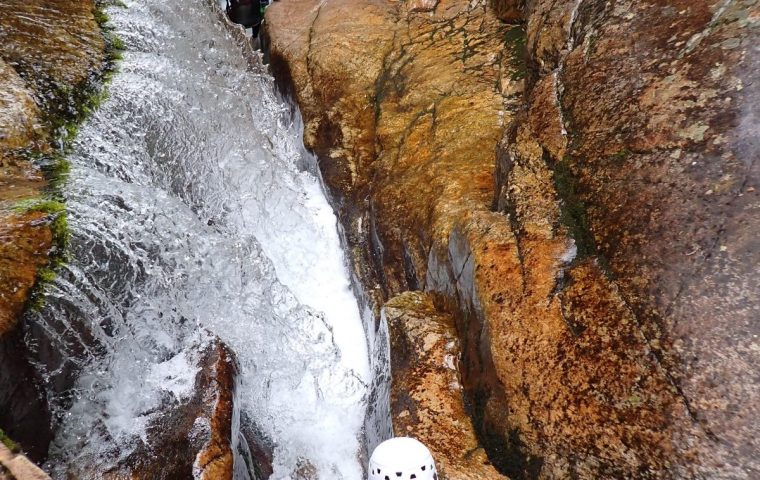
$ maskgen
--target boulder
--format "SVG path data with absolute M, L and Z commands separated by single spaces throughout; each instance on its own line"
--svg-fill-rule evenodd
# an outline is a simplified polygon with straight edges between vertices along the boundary
M 93 452 L 92 456 L 80 457 L 69 465 L 67 474 L 68 478 L 100 478 L 112 480 L 130 480 L 143 479 L 160 480 L 192 478 L 199 480 L 232 480 L 234 472 L 234 451 L 239 447 L 240 413 L 236 404 L 237 366 L 234 356 L 217 337 L 187 349 L 184 354 L 197 372 L 190 396 L 163 402 L 157 411 L 149 412 L 151 419 L 146 429 L 145 439 L 134 439 L 137 443 L 127 452 L 116 455 L 117 463 L 109 467 L 104 467 L 106 461 L 101 452 Z

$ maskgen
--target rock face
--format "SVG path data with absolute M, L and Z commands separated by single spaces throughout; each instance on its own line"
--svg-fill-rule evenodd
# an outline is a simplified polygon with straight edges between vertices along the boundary
M 51 159 L 53 153 L 50 142 L 54 135 L 51 129 L 61 123 L 54 120 L 72 116 L 76 96 L 103 66 L 105 41 L 94 16 L 94 5 L 91 1 L 71 2 L 60 0 L 51 2 L 6 0 L 0 3 L 0 239 L 0 380 L 0 426 L 21 443 L 34 459 L 45 455 L 50 438 L 49 413 L 35 380 L 36 376 L 29 363 L 18 325 L 18 319 L 37 280 L 39 269 L 47 265 L 54 242 L 51 225 L 61 213 L 44 208 L 45 203 L 40 201 L 45 195 L 47 181 L 36 159 Z
M 13 68 L 0 57 L 0 240 L 0 334 L 0 413 L 0 427 L 18 439 L 35 458 L 45 455 L 51 435 L 43 433 L 48 430 L 46 408 L 36 385 L 27 379 L 35 379 L 35 373 L 26 359 L 24 345 L 16 324 L 37 277 L 37 270 L 48 263 L 48 252 L 52 244 L 52 235 L 47 223 L 49 216 L 43 212 L 21 211 L 15 208 L 18 202 L 38 195 L 45 184 L 42 174 L 17 154 L 18 150 L 44 142 L 44 132 L 41 125 L 41 113 L 24 82 Z
M 757 82 L 760 5 L 753 1 L 690 2 L 573 0 L 493 1 L 489 11 L 485 2 L 445 1 L 423 2 L 281 0 L 268 8 L 266 22 L 272 70 L 302 108 L 307 146 L 315 151 L 345 230 L 356 273 L 376 306 L 406 289 L 434 292 L 439 310 L 453 312 L 461 346 L 461 373 L 475 427 L 495 467 L 515 478 L 658 478 L 726 475 L 734 479 L 758 476 L 758 368 L 759 291 L 756 286 L 760 251 L 756 234 L 759 223 Z M 495 15 L 510 19 L 520 12 L 523 25 L 503 25 Z M 431 325 L 443 313 L 428 313 Z
M 454 220 L 448 211 L 456 210 L 458 216 L 477 209 L 487 214 L 492 199 L 494 151 L 485 145 L 495 145 L 509 117 L 504 104 L 516 100 L 522 82 L 510 65 L 511 55 L 502 52 L 507 28 L 481 6 L 464 2 L 404 3 L 331 1 L 321 4 L 315 1 L 297 0 L 276 3 L 267 18 L 272 68 L 284 89 L 296 95 L 305 120 L 305 143 L 318 153 L 324 178 L 335 198 L 342 220 L 351 227 L 348 232 L 359 272 L 367 285 L 374 285 L 369 279 L 378 279 L 379 290 L 372 292 L 379 305 L 392 293 L 424 286 L 431 240 L 444 241 Z
M 657 390 L 658 401 L 637 394 L 646 406 L 667 403 L 660 436 L 672 445 L 672 454 L 648 453 L 631 441 L 627 446 L 652 473 L 684 476 L 725 474 L 736 479 L 760 474 L 757 416 L 760 405 L 758 341 L 760 310 L 760 292 L 755 285 L 760 257 L 757 229 L 760 224 L 760 200 L 757 195 L 760 121 L 756 105 L 760 91 L 754 80 L 760 66 L 756 44 L 760 34 L 760 7 L 754 2 L 597 2 L 536 2 L 529 5 L 527 49 L 532 75 L 527 98 L 528 110 L 502 142 L 499 204 L 523 225 L 536 210 L 526 208 L 518 179 L 527 164 L 552 171 L 561 209 L 560 220 L 579 247 L 579 259 L 564 272 L 565 284 L 559 298 L 569 324 L 586 331 L 606 309 L 586 318 L 578 316 L 576 300 L 567 299 L 579 278 L 589 280 L 583 266 L 593 262 L 611 283 L 608 289 L 627 313 L 608 317 L 617 325 L 630 318 L 644 350 L 661 374 L 651 376 L 647 386 L 630 384 L 648 395 Z M 664 394 L 668 383 L 673 395 Z
M 4 0 L 0 6 L 2 28 L 0 32 L 0 55 L 11 67 L 17 71 L 40 108 L 46 113 L 75 114 L 71 109 L 77 107 L 69 102 L 94 74 L 104 67 L 105 39 L 95 17 L 95 5 L 93 1 L 72 2 L 65 0 L 38 1 Z
M 419 292 L 407 292 L 391 299 L 384 308 L 390 332 L 393 380 L 391 390 L 391 409 L 393 420 L 394 433 L 399 436 L 409 436 L 419 439 L 429 448 L 435 460 L 441 478 L 450 480 L 463 479 L 504 479 L 490 464 L 483 448 L 479 445 L 474 428 L 465 411 L 463 391 L 458 370 L 460 351 L 453 318 L 436 310 L 431 297 Z
M 50 480 L 49 476 L 25 457 L 24 455 L 12 452 L 7 446 L 0 442 L 0 480 Z

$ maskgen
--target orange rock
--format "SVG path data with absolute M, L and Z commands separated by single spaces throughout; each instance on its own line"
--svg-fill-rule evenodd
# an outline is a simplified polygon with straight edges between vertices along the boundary
M 217 338 L 212 338 L 187 354 L 198 370 L 191 396 L 179 402 L 168 402 L 147 428 L 147 443 L 137 439 L 133 452 L 120 459 L 117 465 L 105 472 L 95 470 L 103 459 L 97 458 L 79 458 L 76 464 L 69 465 L 68 475 L 72 478 L 80 478 L 93 475 L 94 470 L 100 478 L 112 480 L 144 480 L 160 478 L 194 478 L 204 480 L 232 480 L 234 471 L 232 450 L 235 413 L 235 393 L 237 370 L 236 360 L 226 346 Z
M 755 284 L 760 251 L 754 226 L 760 224 L 757 188 L 758 88 L 753 76 L 757 69 L 758 7 L 755 1 L 709 2 L 535 0 L 525 6 L 526 38 L 528 72 L 513 63 L 518 45 L 504 45 L 507 28 L 479 3 L 449 0 L 419 9 L 419 3 L 354 2 L 350 13 L 342 1 L 281 0 L 267 10 L 273 69 L 298 101 L 305 118 L 307 146 L 314 149 L 346 231 L 355 270 L 376 305 L 406 290 L 429 290 L 454 315 L 462 349 L 461 371 L 475 426 L 495 466 L 516 478 L 640 478 L 710 476 L 727 467 L 736 476 L 758 473 L 757 390 L 757 310 L 760 300 Z M 526 96 L 507 96 L 525 72 Z
M 465 410 L 463 389 L 458 370 L 460 351 L 452 316 L 437 311 L 430 296 L 417 292 L 407 292 L 392 299 L 383 307 L 389 327 L 392 355 L 392 367 L 391 410 L 395 436 L 411 436 L 421 441 L 430 449 L 442 478 L 450 480 L 483 479 L 504 479 L 489 462 L 485 452 L 480 445 L 470 418 Z
M 650 353 L 688 414 L 674 416 L 667 427 L 673 442 L 670 471 L 682 476 L 758 475 L 758 426 L 746 420 L 759 414 L 757 382 L 760 361 L 755 348 L 760 330 L 756 323 L 760 294 L 753 286 L 760 260 L 760 245 L 751 225 L 760 224 L 758 197 L 742 194 L 742 188 L 759 183 L 756 139 L 760 130 L 757 109 L 760 91 L 753 82 L 759 58 L 748 45 L 760 38 L 759 7 L 753 2 L 621 2 L 601 8 L 592 2 L 561 2 L 539 1 L 532 3 L 528 25 L 530 61 L 540 67 L 531 91 L 531 110 L 526 120 L 543 148 L 547 163 L 563 178 L 560 195 L 577 221 L 571 234 L 598 260 L 637 323 Z M 558 109 L 566 132 L 567 148 L 563 151 L 544 140 L 546 119 L 556 119 Z M 550 80 L 557 85 L 556 94 L 543 88 Z

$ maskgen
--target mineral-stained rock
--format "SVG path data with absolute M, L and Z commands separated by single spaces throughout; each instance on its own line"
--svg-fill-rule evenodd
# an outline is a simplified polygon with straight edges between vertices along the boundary
M 533 1 L 528 20 L 528 51 L 537 72 L 529 94 L 529 113 L 516 129 L 532 130 L 519 145 L 538 142 L 547 166 L 553 170 L 568 225 L 582 252 L 598 260 L 606 276 L 613 279 L 620 299 L 625 303 L 654 358 L 688 411 L 688 417 L 668 419 L 667 430 L 676 450 L 668 460 L 671 474 L 684 476 L 725 474 L 736 478 L 760 474 L 757 417 L 760 400 L 758 342 L 760 310 L 760 292 L 755 286 L 760 256 L 757 229 L 760 224 L 760 199 L 757 195 L 760 121 L 757 108 L 760 92 L 754 80 L 760 67 L 756 44 L 760 37 L 760 6 L 755 2 L 586 2 Z M 655 471 L 663 475 L 665 462 L 648 462 L 661 465 Z M 504 177 L 502 192 L 510 188 Z
M 34 141 L 41 133 L 42 128 L 39 109 L 30 94 L 25 83 L 13 68 L 0 57 L 0 143 L 4 151 L 13 149 L 24 148 Z
M 103 67 L 105 41 L 94 15 L 94 3 L 90 1 L 71 2 L 66 0 L 47 1 L 3 0 L 0 4 L 0 427 L 12 434 L 33 458 L 38 459 L 45 455 L 51 434 L 46 404 L 35 382 L 35 374 L 26 357 L 26 352 L 18 327 L 18 320 L 37 278 L 38 269 L 49 263 L 49 253 L 53 242 L 50 225 L 55 215 L 24 208 L 20 201 L 40 200 L 47 182 L 40 170 L 29 158 L 50 153 L 50 139 L 54 136 L 50 129 L 52 117 L 67 117 L 74 114 L 76 97 Z
M 76 93 L 95 72 L 103 68 L 105 41 L 94 15 L 95 5 L 92 0 L 79 1 L 59 0 L 3 0 L 0 4 L 0 56 L 20 74 L 40 106 L 47 111 L 70 108 L 66 96 Z M 55 113 L 74 113 L 63 110 Z
M 759 4 L 752 0 L 694 2 L 574 0 L 532 0 L 524 5 L 525 32 L 498 23 L 484 1 L 416 2 L 281 0 L 266 11 L 273 70 L 303 108 L 307 146 L 314 149 L 343 223 L 357 274 L 377 303 L 408 289 L 435 292 L 438 306 L 453 312 L 462 350 L 461 372 L 475 427 L 497 468 L 515 478 L 649 478 L 727 475 L 735 479 L 758 476 L 757 409 L 760 404 L 758 344 L 757 229 L 759 222 L 757 81 Z M 525 45 L 527 72 L 514 63 Z M 517 4 L 494 1 L 494 9 Z M 525 99 L 514 96 L 526 84 Z
M 489 0 L 489 6 L 498 18 L 507 22 L 515 22 L 522 19 L 526 1 L 524 0 Z
M 426 244 L 435 229 L 445 237 L 446 225 L 432 226 L 452 221 L 445 215 L 436 215 L 435 206 L 445 206 L 440 193 L 449 188 L 448 196 L 486 210 L 491 197 L 494 150 L 480 145 L 494 145 L 505 123 L 500 87 L 513 85 L 509 56 L 501 52 L 506 29 L 483 5 L 456 1 L 438 2 L 433 12 L 420 12 L 413 6 L 375 1 L 332 1 L 294 0 L 275 3 L 267 19 L 272 70 L 300 105 L 306 124 L 304 142 L 318 154 L 323 175 L 337 203 L 342 220 L 352 227 L 347 230 L 358 271 L 368 285 L 374 285 L 371 279 L 379 279 L 380 297 L 424 283 L 427 258 Z M 401 229 L 376 223 L 404 223 L 404 229 L 415 232 L 400 239 Z M 420 186 L 412 196 L 408 195 L 410 185 Z M 461 129 L 460 122 L 468 123 L 470 127 Z M 408 209 L 402 202 L 415 205 Z
M 458 366 L 460 355 L 459 344 L 452 317 L 438 311 L 433 304 L 432 298 L 420 292 L 407 292 L 392 299 L 383 306 L 390 330 L 391 348 L 393 352 L 391 369 L 392 373 L 391 404 L 394 432 L 398 436 L 411 436 L 423 442 L 431 451 L 443 479 L 453 480 L 506 478 L 498 473 L 488 460 L 484 450 L 479 444 L 470 418 L 465 410 L 463 391 L 458 371 Z
M 377 301 L 400 291 L 430 286 L 429 263 L 438 268 L 431 250 L 446 244 L 455 224 L 470 224 L 472 211 L 507 226 L 503 216 L 491 212 L 495 145 L 510 114 L 504 112 L 505 104 L 516 107 L 522 82 L 513 63 L 511 44 L 506 52 L 503 47 L 507 29 L 481 3 L 439 2 L 432 11 L 421 12 L 418 4 L 398 4 L 396 9 L 383 2 L 321 3 L 296 1 L 273 4 L 267 18 L 272 68 L 300 103 L 306 123 L 306 144 L 317 152 L 326 182 L 337 199 L 340 217 L 345 224 L 357 271 Z

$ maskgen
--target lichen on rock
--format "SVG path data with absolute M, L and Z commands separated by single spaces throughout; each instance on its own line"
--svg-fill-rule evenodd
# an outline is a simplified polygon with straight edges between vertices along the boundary
M 411 436 L 423 442 L 431 451 L 442 479 L 495 479 L 505 478 L 494 469 L 478 440 L 473 426 L 465 410 L 464 394 L 458 367 L 460 355 L 459 343 L 452 317 L 436 309 L 430 296 L 419 292 L 405 292 L 386 303 L 383 310 L 389 325 L 391 348 L 393 352 L 391 369 L 393 373 L 391 393 L 391 409 L 394 431 L 397 436 Z
M 453 312 L 462 352 L 461 373 L 475 427 L 495 466 L 514 478 L 687 477 L 725 471 L 738 476 L 757 473 L 756 413 L 758 390 L 751 378 L 757 378 L 756 344 L 757 290 L 751 287 L 757 274 L 757 136 L 757 71 L 758 5 L 755 1 L 669 2 L 609 2 L 593 0 L 464 2 L 360 2 L 284 0 L 268 8 L 267 27 L 273 71 L 304 113 L 306 146 L 314 150 L 344 226 L 355 271 L 376 306 L 408 289 L 435 293 L 440 310 Z M 511 20 L 521 14 L 525 34 L 496 20 L 495 12 Z M 524 46 L 524 67 L 514 64 Z

